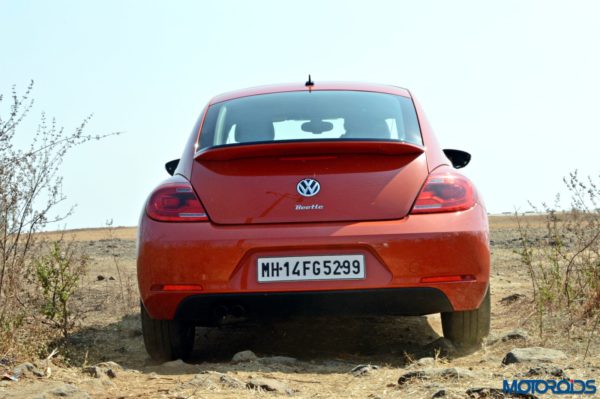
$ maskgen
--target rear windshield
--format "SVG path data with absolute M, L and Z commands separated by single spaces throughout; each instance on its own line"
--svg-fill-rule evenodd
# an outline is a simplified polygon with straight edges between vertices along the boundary
M 210 107 L 206 116 L 200 137 L 199 149 L 215 146 L 230 145 L 244 143 L 319 140 L 378 140 L 399 141 L 422 145 L 422 140 L 415 110 L 411 99 L 405 97 L 382 93 L 353 91 L 298 91 L 259 95 L 240 98 L 215 104 Z

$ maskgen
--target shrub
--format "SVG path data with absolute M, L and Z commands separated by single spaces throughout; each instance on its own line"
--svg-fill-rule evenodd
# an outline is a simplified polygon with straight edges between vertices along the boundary
M 592 178 L 581 179 L 576 171 L 563 179 L 570 195 L 570 203 L 566 210 L 561 210 L 560 196 L 557 197 L 553 205 L 542 204 L 541 208 L 533 208 L 544 216 L 544 225 L 542 229 L 536 229 L 529 225 L 517 213 L 521 246 L 519 250 L 520 261 L 528 270 L 532 281 L 536 311 L 541 335 L 544 331 L 544 321 L 548 318 L 563 319 L 568 332 L 569 327 L 578 322 L 591 322 L 594 329 L 597 324 L 600 313 L 600 191 L 598 183 Z
M 62 334 L 66 338 L 75 321 L 75 314 L 72 308 L 70 299 L 80 285 L 80 280 L 86 272 L 87 259 L 86 255 L 78 255 L 73 249 L 73 243 L 65 244 L 63 240 L 52 241 L 48 253 L 35 260 L 35 272 L 37 280 L 42 291 L 42 304 L 41 309 L 43 314 L 54 328 L 60 330 Z
M 33 134 L 18 135 L 19 129 L 33 107 L 31 96 L 34 82 L 30 82 L 23 95 L 18 95 L 14 86 L 8 100 L 7 112 L 3 112 L 5 98 L 0 93 L 0 356 L 12 350 L 25 319 L 31 316 L 33 309 L 31 295 L 37 291 L 30 284 L 38 280 L 31 278 L 35 273 L 33 267 L 36 255 L 40 249 L 41 241 L 37 233 L 50 223 L 63 220 L 70 215 L 70 210 L 59 216 L 51 216 L 57 205 L 65 200 L 62 190 L 62 178 L 59 172 L 62 161 L 69 151 L 86 142 L 109 135 L 96 136 L 84 134 L 85 129 L 92 116 L 84 117 L 80 124 L 70 134 L 53 119 L 48 120 L 43 112 L 37 128 Z M 28 331 L 36 330 L 30 323 Z M 20 147 L 17 143 L 29 143 Z

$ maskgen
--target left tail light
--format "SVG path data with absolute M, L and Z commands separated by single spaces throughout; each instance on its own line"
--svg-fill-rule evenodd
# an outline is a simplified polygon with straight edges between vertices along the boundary
M 476 192 L 471 182 L 465 176 L 452 172 L 433 172 L 429 176 L 418 197 L 413 208 L 412 214 L 434 213 L 463 211 L 469 209 L 475 205 L 477 198 Z
M 208 221 L 209 219 L 205 210 L 190 184 L 186 182 L 167 183 L 158 187 L 151 195 L 146 206 L 146 213 L 150 218 L 158 221 L 175 222 L 189 222 Z

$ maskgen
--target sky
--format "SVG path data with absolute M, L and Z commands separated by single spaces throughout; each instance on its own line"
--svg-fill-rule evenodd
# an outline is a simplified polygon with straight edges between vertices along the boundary
M 422 105 L 443 148 L 465 149 L 474 157 L 463 172 L 474 181 L 491 213 L 529 209 L 528 202 L 552 201 L 557 192 L 563 191 L 562 177 L 577 168 L 582 175 L 599 176 L 598 151 L 600 147 L 600 53 L 597 48 L 600 37 L 600 3 L 596 1 L 362 1 L 95 1 L 0 1 L 0 93 L 9 93 L 13 84 L 22 92 L 32 78 L 35 82 L 35 108 L 17 134 L 26 143 L 43 111 L 71 131 L 90 113 L 94 115 L 86 131 L 91 134 L 120 132 L 124 134 L 81 146 L 67 156 L 61 170 L 64 177 L 65 206 L 76 205 L 74 213 L 63 225 L 68 228 L 100 227 L 112 218 L 114 225 L 136 225 L 148 193 L 167 176 L 163 163 L 180 156 L 191 129 L 205 104 L 216 94 L 245 87 L 284 82 L 304 82 L 309 72 L 315 81 L 360 81 L 391 84 L 409 88 Z M 0 110 L 5 116 L 7 109 L 5 103 Z

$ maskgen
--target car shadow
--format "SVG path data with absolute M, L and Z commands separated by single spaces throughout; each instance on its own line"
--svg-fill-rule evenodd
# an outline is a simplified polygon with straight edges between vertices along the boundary
M 125 368 L 161 374 L 194 374 L 204 370 L 227 371 L 241 370 L 248 371 L 275 371 L 288 368 L 298 371 L 309 371 L 315 373 L 333 373 L 346 372 L 358 364 L 386 365 L 392 367 L 403 367 L 415 359 L 440 355 L 451 357 L 463 356 L 456 353 L 444 353 L 445 347 L 437 345 L 442 340 L 427 317 L 342 317 L 296 318 L 285 320 L 259 320 L 210 328 L 197 328 L 195 348 L 190 359 L 163 364 L 151 360 L 145 352 L 138 313 L 124 316 L 118 323 L 101 326 L 83 328 L 69 338 L 67 355 L 72 364 L 95 364 L 112 360 Z M 250 362 L 236 363 L 230 361 L 235 353 L 249 349 L 262 360 Z M 288 356 L 299 360 L 292 363 L 269 361 L 275 356 Z
M 322 317 L 318 318 L 296 318 L 288 320 L 269 320 L 255 321 L 237 325 L 227 325 L 219 328 L 197 329 L 196 343 L 193 359 L 215 362 L 229 361 L 235 353 L 244 350 L 251 350 L 260 356 L 270 356 L 285 355 L 305 361 L 348 360 L 370 363 L 374 361 L 392 364 L 403 363 L 407 356 L 416 355 L 430 342 L 439 337 L 424 317 L 363 317 L 357 318 Z

